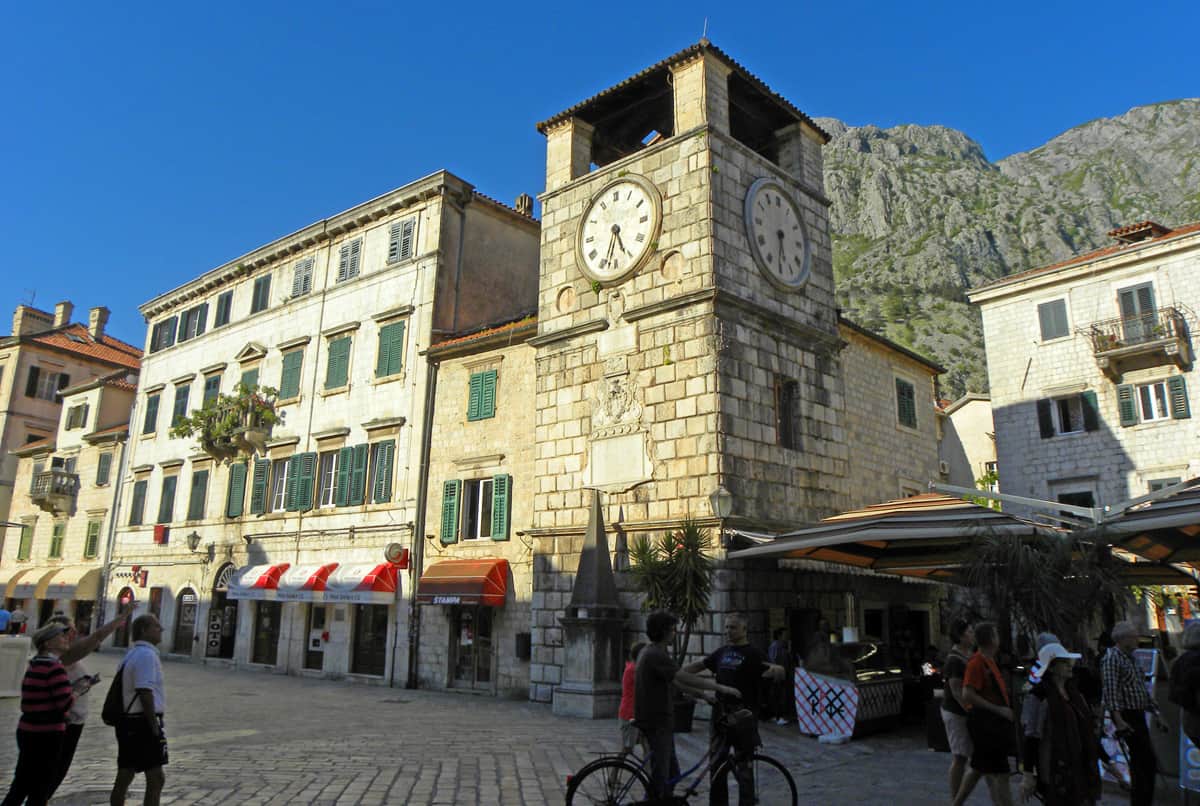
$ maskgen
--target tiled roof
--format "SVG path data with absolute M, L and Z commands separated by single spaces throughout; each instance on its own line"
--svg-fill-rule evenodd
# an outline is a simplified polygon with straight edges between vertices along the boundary
M 705 37 L 700 41 L 672 55 L 607 89 L 537 124 L 538 131 L 544 133 L 546 129 L 554 124 L 571 117 L 577 112 L 612 93 L 637 82 L 658 71 L 705 52 L 711 52 L 740 74 L 760 91 L 766 94 L 795 117 L 810 126 L 828 142 L 831 138 L 808 116 L 784 98 L 773 91 L 768 85 L 723 51 L 715 46 Z
M 20 337 L 21 342 L 42 344 L 55 349 L 72 353 L 91 359 L 119 366 L 135 369 L 140 369 L 141 349 L 107 335 L 102 335 L 99 340 L 93 338 L 85 325 L 75 323 L 52 330 Z
M 52 436 L 31 441 L 12 450 L 10 453 L 20 456 L 27 456 L 42 450 L 52 450 L 55 446 L 55 437 Z
M 1053 264 L 1008 275 L 971 290 L 976 292 L 1000 287 L 1009 283 L 1048 273 L 1075 265 L 1085 263 L 1122 252 L 1136 250 L 1151 244 L 1155 244 L 1200 231 L 1200 221 L 1173 229 L 1161 235 L 1132 243 L 1118 243 Z M 1109 232 L 1115 237 L 1119 237 L 1116 233 L 1125 233 L 1146 227 L 1149 222 L 1140 222 Z
M 123 433 L 127 433 L 129 429 L 129 423 L 127 422 L 94 431 L 85 435 L 84 438 L 89 441 L 97 441 L 105 437 L 119 435 Z
M 431 345 L 428 351 L 436 353 L 455 348 L 460 348 L 476 342 L 481 342 L 506 333 L 513 333 L 525 328 L 534 329 L 537 323 L 537 314 L 528 314 L 518 319 L 502 324 L 482 329 L 473 333 L 446 339 Z

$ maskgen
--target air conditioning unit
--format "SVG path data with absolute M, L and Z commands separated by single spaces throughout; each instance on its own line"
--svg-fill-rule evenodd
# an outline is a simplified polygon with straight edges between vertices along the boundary
M 943 476 L 948 476 L 950 471 L 949 463 L 944 460 L 940 460 L 938 464 L 939 473 Z
M 164 545 L 168 544 L 169 536 L 169 526 L 162 524 L 154 525 L 153 540 L 155 544 Z

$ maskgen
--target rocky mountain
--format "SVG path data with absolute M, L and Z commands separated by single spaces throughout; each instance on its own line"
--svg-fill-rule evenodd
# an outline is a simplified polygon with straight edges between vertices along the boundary
M 979 314 L 966 300 L 965 291 L 990 280 L 1107 245 L 1107 230 L 1147 218 L 1171 227 L 1200 220 L 1200 99 L 1188 99 L 1135 108 L 1122 116 L 1092 121 L 1067 131 L 1039 148 L 990 163 L 979 145 L 962 132 L 940 126 L 850 127 L 829 117 L 817 121 L 834 138 L 825 148 L 825 185 L 831 204 L 835 272 L 842 309 L 850 318 L 941 362 L 948 370 L 942 377 L 943 393 L 954 398 L 966 391 L 986 391 L 987 379 Z

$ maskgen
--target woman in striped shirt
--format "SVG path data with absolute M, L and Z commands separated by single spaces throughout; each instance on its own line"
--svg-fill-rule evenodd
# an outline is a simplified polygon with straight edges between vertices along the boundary
M 61 624 L 51 623 L 36 631 L 33 638 L 37 654 L 31 661 L 22 682 L 21 714 L 17 731 L 19 756 L 12 784 L 2 806 L 16 806 L 23 803 L 40 806 L 48 802 L 48 791 L 56 776 L 62 744 L 66 729 L 66 715 L 74 700 L 68 676 L 58 657 L 70 647 L 67 629 Z

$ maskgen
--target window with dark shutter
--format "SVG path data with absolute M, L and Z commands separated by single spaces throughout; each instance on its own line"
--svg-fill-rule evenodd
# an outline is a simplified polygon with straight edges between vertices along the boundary
M 144 520 L 144 512 L 148 481 L 144 479 L 135 482 L 133 487 L 128 525 L 133 526 L 142 525 Z
M 415 219 L 411 218 L 403 221 L 393 223 L 390 228 L 389 236 L 388 264 L 413 257 L 415 234 Z
M 340 283 L 358 276 L 362 242 L 361 237 L 341 246 L 339 252 L 339 262 L 336 282 Z
M 240 517 L 244 510 L 244 503 L 247 473 L 247 463 L 243 461 L 230 465 L 227 495 L 226 516 L 230 518 Z
M 392 440 L 372 444 L 371 449 L 372 454 L 371 461 L 372 494 L 371 499 L 373 503 L 388 503 L 391 499 L 395 442 Z
M 205 470 L 193 471 L 187 516 L 187 520 L 201 520 L 205 517 L 206 497 L 209 471 Z
M 37 397 L 39 385 L 40 368 L 36 366 L 30 366 L 25 393 L 26 397 L 34 398 Z
M 113 453 L 101 453 L 98 458 L 97 473 L 95 483 L 98 486 L 108 485 L 110 478 L 112 461 L 113 457 Z
M 1185 376 L 1181 375 L 1172 375 L 1167 380 L 1167 385 L 1172 419 L 1183 419 L 1190 418 L 1190 407 L 1187 392 Z
M 301 370 L 303 358 L 303 349 L 298 349 L 284 353 L 282 360 L 282 368 L 278 396 L 279 400 L 286 400 L 298 397 L 300 392 Z
M 156 424 L 160 398 L 160 395 L 156 393 L 148 396 L 146 400 L 146 406 L 142 434 L 147 435 L 156 432 Z
M 206 405 L 213 400 L 217 399 L 220 393 L 220 385 L 222 378 L 221 374 L 217 373 L 205 377 L 203 393 L 202 406 Z
M 351 505 L 359 505 L 364 503 L 369 454 L 367 443 L 354 446 L 353 450 L 349 484 L 350 484 L 349 495 L 347 503 Z
M 469 381 L 468 412 L 468 420 L 471 421 L 491 418 L 495 413 L 496 389 L 498 375 L 496 370 L 488 370 L 471 374 Z
M 403 353 L 405 322 L 401 321 L 384 326 L 379 330 L 379 340 L 376 375 L 378 377 L 386 377 L 398 374 L 403 369 Z
M 293 278 L 291 294 L 293 298 L 307 294 L 311 291 L 312 285 L 312 274 L 314 263 L 314 258 L 310 257 L 298 261 L 294 266 L 293 271 Z
M 48 557 L 54 559 L 58 559 L 62 557 L 63 544 L 65 536 L 66 523 L 53 523 L 50 545 L 48 553 Z
M 256 313 L 269 308 L 269 301 L 271 278 L 270 274 L 266 274 L 256 279 L 253 285 L 253 291 L 251 313 Z
M 493 477 L 492 491 L 493 495 L 491 514 L 491 538 L 495 541 L 503 541 L 508 539 L 508 533 L 510 517 L 509 512 L 511 497 L 511 475 L 498 475 Z
M 102 523 L 98 521 L 89 521 L 87 527 L 86 537 L 83 555 L 85 559 L 95 558 L 98 554 L 98 547 Z
M 1134 386 L 1130 384 L 1121 384 L 1116 386 L 1120 426 L 1125 427 L 1136 425 L 1139 420 L 1137 399 Z
M 1068 336 L 1069 332 L 1065 298 L 1044 303 L 1037 306 L 1042 341 L 1047 341 Z
M 345 447 L 339 450 L 336 465 L 336 475 L 334 501 L 334 505 L 339 507 L 348 505 L 350 496 L 351 468 L 354 452 L 354 447 Z
M 190 385 L 186 384 L 181 384 L 175 387 L 175 395 L 172 415 L 171 426 L 173 427 L 188 416 L 188 402 L 190 394 Z
M 913 429 L 917 428 L 917 416 L 915 400 L 915 388 L 913 384 L 896 377 L 895 383 L 897 406 L 897 415 L 898 421 L 902 426 Z
M 164 477 L 162 487 L 158 517 L 156 523 L 161 524 L 167 524 L 172 522 L 174 510 L 174 500 L 176 492 L 178 477 L 174 475 Z
M 443 544 L 457 543 L 458 538 L 459 508 L 459 502 L 462 485 L 461 480 L 449 480 L 444 482 L 443 489 L 440 540 Z
M 314 495 L 318 456 L 315 452 L 301 453 L 292 459 L 297 466 L 297 472 L 296 485 L 294 493 L 294 503 L 296 511 L 310 511 L 314 505 Z
M 1091 432 L 1098 430 L 1100 426 L 1100 420 L 1097 396 L 1095 392 L 1089 390 L 1080 394 L 1080 398 L 1082 409 L 1084 431 Z
M 214 328 L 223 326 L 229 323 L 231 316 L 231 309 L 232 305 L 233 291 L 226 291 L 218 296 L 216 304 L 216 311 L 214 324 Z
M 352 340 L 350 336 L 329 341 L 328 348 L 327 373 L 325 383 L 325 389 L 336 389 L 348 385 L 348 376 L 350 352 Z
M 32 527 L 25 523 L 21 528 L 20 536 L 17 555 L 17 560 L 26 560 L 30 559 L 32 546 Z
M 267 459 L 255 459 L 251 481 L 250 508 L 250 514 L 265 514 L 267 505 L 267 488 L 270 475 L 271 461 Z
M 258 385 L 259 379 L 259 370 L 257 367 L 252 369 L 246 370 L 241 374 L 240 384 L 252 389 Z
M 797 427 L 799 395 L 799 385 L 797 381 L 782 377 L 777 377 L 775 381 L 775 402 L 776 434 L 777 444 L 787 449 L 800 449 L 799 436 Z

